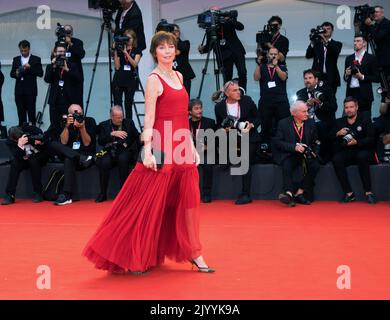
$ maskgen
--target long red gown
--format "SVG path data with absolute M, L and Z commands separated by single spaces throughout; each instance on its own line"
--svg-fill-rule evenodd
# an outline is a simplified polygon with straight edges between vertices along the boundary
M 112 208 L 86 246 L 83 253 L 97 268 L 113 272 L 128 271 L 144 271 L 164 262 L 165 256 L 178 262 L 182 262 L 198 257 L 201 251 L 201 245 L 199 239 L 199 214 L 197 209 L 200 202 L 198 170 L 193 162 L 193 153 L 186 148 L 186 152 L 182 152 L 188 161 L 183 164 L 178 163 L 174 160 L 170 163 L 164 159 L 164 166 L 156 172 L 145 167 L 142 163 L 138 163 L 129 176 L 120 192 L 114 201 Z M 188 112 L 188 95 L 184 87 L 178 90 L 171 87 L 157 74 L 163 87 L 163 94 L 157 98 L 154 127 L 164 138 L 159 147 L 165 152 L 165 158 L 181 143 L 185 145 L 191 143 L 189 134 L 187 139 L 183 138 L 178 141 L 168 136 L 164 136 L 164 123 L 172 123 L 172 133 L 179 129 L 189 129 Z M 153 138 L 153 148 L 157 147 Z M 169 143 L 174 148 L 169 148 Z

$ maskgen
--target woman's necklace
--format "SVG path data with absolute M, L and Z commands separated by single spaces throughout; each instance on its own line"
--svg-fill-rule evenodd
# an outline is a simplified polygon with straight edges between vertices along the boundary
M 167 77 L 171 79 L 173 79 L 173 70 L 170 70 L 170 72 L 162 70 L 160 67 L 157 67 L 160 72 Z

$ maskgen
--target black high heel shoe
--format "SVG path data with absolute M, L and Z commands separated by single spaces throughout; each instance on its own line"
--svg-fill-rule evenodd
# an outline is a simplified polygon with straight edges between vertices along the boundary
M 190 262 L 192 265 L 192 267 L 195 266 L 197 267 L 199 272 L 210 273 L 216 272 L 215 271 L 215 270 L 209 267 L 202 267 L 198 266 L 198 264 L 194 261 L 196 260 L 190 260 Z

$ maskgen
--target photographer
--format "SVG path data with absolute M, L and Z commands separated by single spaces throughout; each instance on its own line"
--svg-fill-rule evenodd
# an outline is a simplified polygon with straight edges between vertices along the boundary
M 351 96 L 358 100 L 359 107 L 358 112 L 364 117 L 371 118 L 371 109 L 374 98 L 372 88 L 372 82 L 378 82 L 377 62 L 375 57 L 367 52 L 367 40 L 361 35 L 356 35 L 354 38 L 354 47 L 355 53 L 346 57 L 345 62 L 345 66 L 344 79 L 347 83 L 346 95 L 347 97 Z
M 319 154 L 319 160 L 325 163 L 331 160 L 333 145 L 333 139 L 330 137 L 329 132 L 333 127 L 335 120 L 335 114 L 337 110 L 337 104 L 335 96 L 331 88 L 318 79 L 317 73 L 311 69 L 303 71 L 304 83 L 305 87 L 296 93 L 297 99 L 306 102 L 308 108 L 309 118 L 314 120 L 317 130 L 318 138 L 321 143 Z
M 373 17 L 368 17 L 365 22 L 366 26 L 368 26 L 370 35 L 374 41 L 376 46 L 375 50 L 375 54 L 377 58 L 378 64 L 384 72 L 386 79 L 390 76 L 390 22 L 384 15 L 384 8 L 381 6 L 375 6 L 374 13 Z
M 15 87 L 15 102 L 17 107 L 19 122 L 19 126 L 21 126 L 27 122 L 27 113 L 29 122 L 35 125 L 36 121 L 36 98 L 38 93 L 37 86 L 37 77 L 43 77 L 43 71 L 41 62 L 41 58 L 30 53 L 30 43 L 24 39 L 18 45 L 21 55 L 13 58 L 13 61 L 10 76 L 16 80 Z
M 231 11 L 227 16 L 223 16 L 222 21 L 216 25 L 216 30 L 206 30 L 206 35 L 207 37 L 205 45 L 201 45 L 197 48 L 202 55 L 214 48 L 210 48 L 211 37 L 211 33 L 215 31 L 217 36 L 217 44 L 220 48 L 222 57 L 221 56 L 222 61 L 217 61 L 218 66 L 220 69 L 223 65 L 223 71 L 224 81 L 230 81 L 233 76 L 233 65 L 236 65 L 239 82 L 239 86 L 243 88 L 246 92 L 247 80 L 247 72 L 245 60 L 245 56 L 246 52 L 242 44 L 237 35 L 236 30 L 240 31 L 244 30 L 244 26 L 241 22 L 237 21 L 237 11 Z M 210 14 L 218 15 L 220 11 L 219 7 L 214 6 L 210 8 Z
M 312 29 L 310 36 L 310 43 L 306 51 L 306 58 L 309 59 L 313 58 L 312 70 L 318 71 L 319 79 L 327 83 L 336 95 L 337 89 L 341 84 L 339 71 L 337 65 L 337 61 L 342 48 L 342 43 L 331 39 L 334 28 L 333 24 L 329 22 L 325 22 L 316 29 Z
M 111 108 L 110 113 L 110 119 L 100 123 L 98 127 L 98 143 L 105 148 L 97 154 L 96 164 L 99 169 L 100 187 L 100 193 L 96 199 L 95 202 L 99 203 L 107 200 L 107 191 L 111 169 L 117 165 L 119 170 L 120 187 L 122 187 L 126 180 L 130 172 L 130 168 L 137 160 L 138 152 L 140 145 L 140 135 L 133 122 L 131 119 L 124 119 L 123 111 L 121 106 L 117 105 Z
M 136 2 L 132 0 L 120 0 L 121 7 L 118 11 L 115 20 L 116 29 L 115 30 L 115 35 L 122 35 L 125 30 L 132 30 L 136 33 L 138 48 L 141 52 L 146 48 L 144 28 L 141 10 Z
M 20 173 L 24 170 L 30 168 L 31 175 L 34 194 L 33 202 L 37 203 L 43 201 L 42 193 L 41 172 L 42 167 L 47 163 L 49 157 L 45 145 L 43 133 L 40 129 L 34 126 L 26 125 L 22 127 L 11 127 L 9 130 L 9 136 L 6 143 L 13 156 L 9 173 L 8 180 L 5 192 L 7 192 L 1 205 L 7 205 L 15 203 L 15 197 L 16 189 Z
M 365 118 L 358 114 L 358 101 L 352 97 L 347 97 L 344 101 L 344 108 L 345 116 L 336 120 L 335 127 L 332 129 L 331 134 L 335 140 L 335 153 L 332 160 L 335 171 L 342 188 L 344 195 L 342 202 L 347 203 L 355 200 L 355 195 L 352 190 L 347 174 L 346 167 L 353 164 L 357 164 L 368 204 L 376 204 L 376 199 L 371 188 L 370 165 L 374 159 L 374 129 L 370 119 Z
M 131 30 L 126 30 L 122 38 L 114 37 L 115 43 L 114 42 L 115 50 L 114 56 L 115 68 L 115 73 L 113 79 L 113 88 L 114 104 L 119 105 L 123 107 L 123 103 L 122 99 L 123 95 L 125 100 L 124 105 L 126 118 L 132 119 L 132 111 L 134 95 L 138 85 L 138 70 L 137 72 L 138 65 L 142 56 L 142 52 L 137 47 L 137 40 L 135 32 Z
M 211 195 L 213 180 L 213 164 L 207 164 L 207 154 L 208 150 L 207 143 L 207 139 L 205 136 L 202 140 L 198 137 L 199 135 L 199 130 L 205 130 L 210 129 L 214 131 L 216 130 L 216 125 L 214 120 L 203 116 L 203 104 L 201 100 L 197 99 L 193 99 L 189 101 L 189 113 L 190 117 L 189 122 L 189 127 L 191 131 L 194 143 L 197 148 L 199 154 L 203 153 L 204 163 L 199 165 L 198 168 L 200 172 L 198 173 L 202 173 L 202 182 L 203 182 L 201 198 L 204 203 L 211 203 Z M 211 150 L 208 152 L 214 152 L 215 155 L 215 150 Z
M 180 72 L 183 76 L 183 83 L 189 96 L 190 96 L 191 86 L 191 79 L 195 78 L 195 74 L 189 62 L 190 43 L 187 39 L 183 41 L 180 37 L 181 35 L 180 27 L 176 24 L 174 24 L 174 29 L 172 33 L 175 35 L 178 40 L 178 49 L 179 53 L 176 56 L 174 63 L 174 69 Z
M 242 134 L 249 134 L 249 155 L 244 155 L 249 161 L 249 168 L 246 174 L 242 175 L 242 190 L 241 194 L 235 203 L 236 205 L 246 204 L 252 202 L 250 197 L 251 183 L 251 165 L 254 164 L 256 150 L 256 146 L 260 140 L 259 134 L 257 131 L 259 124 L 256 105 L 250 97 L 245 95 L 241 96 L 240 88 L 237 82 L 233 81 L 228 81 L 224 86 L 223 91 L 226 98 L 219 102 L 215 106 L 215 111 L 217 128 L 223 128 L 227 132 L 232 128 L 230 119 L 237 123 L 238 128 Z
M 282 167 L 284 192 L 279 195 L 279 200 L 283 203 L 291 207 L 296 203 L 308 205 L 313 201 L 314 180 L 320 168 L 320 164 L 317 157 L 318 151 L 318 145 L 316 125 L 313 120 L 308 118 L 308 108 L 305 102 L 298 100 L 291 105 L 290 111 L 292 116 L 284 119 L 279 122 L 277 132 L 273 140 L 273 156 L 276 163 Z M 302 180 L 297 187 L 293 181 L 293 174 L 299 167 Z
M 63 113 L 67 115 L 69 106 L 74 103 L 81 105 L 82 101 L 80 99 L 79 89 L 82 82 L 81 74 L 74 63 L 67 61 L 66 54 L 66 45 L 62 43 L 57 43 L 54 52 L 55 57 L 52 60 L 51 64 L 47 65 L 44 80 L 51 85 L 48 102 L 50 106 L 50 119 L 51 125 L 55 126 L 59 129 Z
M 274 125 L 276 127 L 278 121 L 289 116 L 289 103 L 286 88 L 286 82 L 288 77 L 287 68 L 285 65 L 279 65 L 278 59 L 279 53 L 278 48 L 272 48 L 268 50 L 267 61 L 263 61 L 263 57 L 261 55 L 257 60 L 257 65 L 254 74 L 254 80 L 259 81 L 260 89 L 260 97 L 258 105 L 261 122 L 261 131 L 262 143 L 266 143 L 269 147 Z
M 272 16 L 267 23 L 267 30 L 263 30 L 265 31 L 267 40 L 262 39 L 267 42 L 262 43 L 262 41 L 257 42 L 261 48 L 267 52 L 272 48 L 277 48 L 279 52 L 278 55 L 278 60 L 280 63 L 284 63 L 286 59 L 289 48 L 289 40 L 285 36 L 281 35 L 280 30 L 282 26 L 282 19 L 278 16 Z
M 64 205 L 72 203 L 72 194 L 75 186 L 76 172 L 88 168 L 92 163 L 92 157 L 95 153 L 96 147 L 96 123 L 94 119 L 83 115 L 83 111 L 80 105 L 72 104 L 68 110 L 67 115 L 64 115 L 62 123 L 63 128 L 59 136 L 59 138 L 55 127 L 49 128 L 51 136 L 51 141 L 49 145 L 50 151 L 60 157 L 64 162 L 64 183 L 63 192 L 54 203 L 56 205 Z

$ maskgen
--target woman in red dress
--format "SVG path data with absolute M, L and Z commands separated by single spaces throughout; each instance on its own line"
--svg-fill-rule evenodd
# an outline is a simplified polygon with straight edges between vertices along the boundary
M 111 210 L 88 243 L 83 253 L 97 268 L 117 273 L 130 271 L 137 274 L 145 272 L 150 268 L 163 263 L 166 257 L 179 262 L 190 261 L 201 272 L 214 272 L 205 262 L 201 254 L 201 245 L 199 239 L 199 214 L 198 210 L 200 201 L 198 172 L 199 156 L 192 142 L 188 119 L 188 95 L 183 85 L 182 75 L 172 70 L 177 48 L 176 38 L 170 33 L 158 31 L 152 39 L 150 51 L 157 65 L 147 80 L 145 96 L 145 116 L 143 137 L 144 143 L 144 156 L 142 162 L 138 162 L 114 202 Z M 158 169 L 156 158 L 152 151 L 165 154 L 162 167 Z

